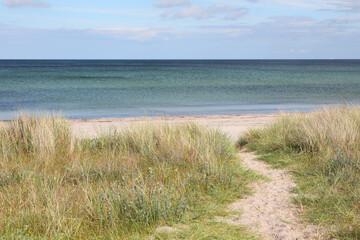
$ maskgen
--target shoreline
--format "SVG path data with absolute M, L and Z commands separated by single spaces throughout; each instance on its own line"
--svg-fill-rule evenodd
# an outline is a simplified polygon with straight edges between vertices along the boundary
M 263 127 L 270 123 L 283 113 L 281 113 L 272 113 L 250 114 L 219 115 L 193 115 L 149 117 L 135 117 L 113 118 L 99 118 L 77 119 L 66 119 L 68 122 L 72 131 L 76 137 L 85 138 L 93 138 L 102 134 L 106 134 L 127 129 L 128 128 L 137 124 L 146 123 L 160 123 L 175 124 L 196 123 L 203 126 L 218 129 L 229 136 L 235 142 L 243 133 L 252 128 Z M 14 120 L 0 120 L 0 124 L 2 123 L 6 124 Z
M 78 109 L 73 111 L 61 110 L 36 110 L 22 109 L 0 112 L 0 122 L 8 122 L 13 120 L 21 114 L 36 116 L 59 116 L 59 117 L 74 121 L 104 121 L 118 119 L 128 119 L 132 120 L 137 119 L 150 119 L 163 118 L 167 119 L 180 118 L 196 118 L 222 116 L 264 115 L 275 115 L 285 113 L 307 113 L 317 111 L 326 108 L 340 107 L 345 105 L 354 106 L 360 106 L 360 102 L 349 102 L 347 103 L 314 103 L 310 104 L 300 103 L 287 103 L 279 104 L 275 103 L 259 104 L 243 104 L 239 105 L 235 104 L 231 104 L 213 105 L 214 109 L 203 110 L 207 107 L 200 105 L 190 111 L 173 110 L 179 108 L 181 109 L 186 107 L 169 107 L 168 111 L 159 110 L 159 112 L 155 111 L 131 112 L 132 113 L 122 112 L 116 109 L 112 112 L 99 112 L 95 109 L 92 111 L 85 111 L 82 109 Z M 234 107 L 240 107 L 236 109 L 226 109 L 229 107 Z
M 130 122 L 142 121 L 165 120 L 167 121 L 184 119 L 188 120 L 193 119 L 197 120 L 200 119 L 213 119 L 222 118 L 245 117 L 254 118 L 258 117 L 271 116 L 279 115 L 282 113 L 253 113 L 255 114 L 249 113 L 251 114 L 222 114 L 200 115 L 180 115 L 158 116 L 154 116 L 132 117 L 118 117 L 90 118 L 77 118 L 75 119 L 71 118 L 67 118 L 65 119 L 71 122 L 107 122 L 111 121 L 112 122 L 116 121 L 123 122 L 132 121 Z M 8 121 L 12 121 L 10 120 L 5 120 Z
M 213 128 L 216 128 L 229 135 L 233 140 L 237 140 L 238 137 L 249 129 L 264 126 L 272 121 L 282 113 L 269 114 L 265 113 L 266 114 L 249 114 L 227 115 L 209 115 L 187 116 L 173 116 L 151 117 L 141 117 L 119 118 L 105 118 L 83 119 L 67 119 L 75 135 L 83 138 L 90 137 L 95 137 L 104 133 L 108 133 L 112 131 L 125 129 L 135 124 L 144 123 L 150 123 L 163 122 L 171 124 L 180 124 L 193 122 L 202 125 Z

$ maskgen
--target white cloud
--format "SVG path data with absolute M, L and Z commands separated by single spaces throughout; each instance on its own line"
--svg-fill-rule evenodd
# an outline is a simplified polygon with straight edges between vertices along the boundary
M 59 29 L 46 29 L 34 28 L 22 27 L 14 25 L 4 25 L 0 23 L 0 40 L 1 42 L 1 37 L 6 38 L 12 36 L 18 39 L 27 39 L 23 36 L 31 36 L 40 38 L 44 36 L 50 36 L 54 37 L 61 36 L 70 36 L 69 39 L 78 37 L 82 39 L 86 38 L 91 39 L 96 39 L 96 36 L 106 39 L 124 40 L 143 41 L 156 40 L 161 41 L 173 39 L 177 39 L 182 37 L 182 32 L 167 28 L 149 28 L 145 27 L 131 28 L 122 27 L 112 28 L 78 29 L 63 28 Z
M 187 0 L 160 0 L 162 1 L 153 4 L 155 7 L 166 8 L 176 7 L 181 6 L 185 6 L 190 5 L 190 2 Z
M 132 40 L 141 41 L 145 41 L 154 39 L 167 40 L 171 38 L 178 37 L 178 33 L 170 29 L 165 29 L 145 28 L 128 28 L 120 27 L 118 28 L 102 28 L 96 29 L 89 31 L 92 33 L 100 34 L 110 36 L 111 38 L 118 39 Z
M 221 36 L 232 37 L 237 37 L 251 34 L 252 32 L 252 30 L 247 28 L 235 27 L 205 27 L 199 32 L 206 34 L 212 34 Z
M 49 4 L 40 0 L 6 0 L 1 4 L 4 6 L 11 8 L 31 7 L 34 8 L 46 8 L 50 6 Z
M 302 50 L 297 50 L 299 51 L 297 52 L 301 54 L 311 52 L 308 50 L 300 49 Z
M 360 34 L 360 30 L 357 26 L 360 21 L 360 18 L 331 18 L 324 20 L 318 20 L 309 17 L 293 16 L 278 16 L 276 17 L 270 18 L 266 21 L 257 24 L 252 27 L 255 35 L 267 38 L 272 38 L 277 37 L 280 39 L 292 39 L 295 41 L 316 41 L 316 39 L 328 39 L 339 36 L 348 36 Z
M 247 14 L 249 9 L 245 8 L 236 8 L 226 4 L 220 4 L 207 7 L 202 7 L 198 5 L 193 5 L 182 9 L 178 11 L 168 10 L 159 15 L 163 18 L 178 18 L 182 19 L 187 18 L 192 18 L 200 20 L 203 19 L 213 18 L 220 15 L 227 20 L 235 20 Z
M 190 18 L 203 19 L 208 18 L 211 13 L 210 12 L 208 8 L 203 8 L 197 5 L 195 5 L 183 9 L 175 13 L 174 13 L 173 17 L 176 18 Z
M 303 49 L 298 50 L 294 49 L 290 49 L 289 53 L 290 51 L 290 53 L 294 53 L 303 54 L 308 53 L 311 51 Z
M 278 27 L 284 27 L 282 26 L 294 28 L 303 27 L 310 27 L 317 23 L 317 20 L 314 19 L 309 17 L 293 16 L 275 16 L 277 17 L 273 17 L 269 18 L 267 22 Z
M 335 6 L 335 8 L 334 10 L 338 11 L 349 12 L 353 12 L 357 13 L 360 12 L 360 0 L 325 0 L 326 3 Z
M 150 17 L 154 17 L 158 16 L 151 10 L 139 9 L 126 9 L 122 8 L 122 9 L 92 8 L 82 8 L 62 7 L 57 7 L 52 9 L 56 11 L 61 11 L 79 13 L 90 13 L 101 14 L 122 15 L 133 16 Z
M 290 0 L 292 1 L 286 0 L 272 0 L 273 2 L 273 6 L 284 5 L 295 8 L 301 8 L 317 10 L 319 7 L 324 4 L 320 2 L 324 0 L 315 0 L 317 1 L 311 0 Z

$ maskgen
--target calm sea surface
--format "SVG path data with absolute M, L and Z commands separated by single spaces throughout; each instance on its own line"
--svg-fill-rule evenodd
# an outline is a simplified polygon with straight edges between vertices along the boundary
M 347 103 L 356 104 L 360 103 L 360 60 L 158 60 L 18 60 L 0 60 L 0 120 L 12 119 L 19 109 L 32 112 L 61 112 L 68 118 L 130 117 L 135 116 L 180 115 L 235 114 L 258 113 L 272 113 L 282 111 L 307 111 L 323 106 Z

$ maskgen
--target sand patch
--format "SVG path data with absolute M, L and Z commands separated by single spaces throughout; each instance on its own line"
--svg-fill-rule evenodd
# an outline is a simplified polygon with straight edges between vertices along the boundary
M 290 192 L 296 185 L 292 179 L 290 174 L 285 170 L 272 168 L 267 164 L 263 162 L 254 160 L 257 156 L 251 153 L 241 152 L 240 154 L 243 159 L 243 165 L 248 168 L 262 174 L 271 180 L 255 183 L 253 187 L 254 194 L 229 205 L 227 209 L 240 213 L 232 219 L 226 219 L 225 222 L 232 224 L 236 224 L 248 226 L 252 231 L 257 232 L 265 239 L 270 240 L 292 240 L 315 239 L 323 239 L 319 227 L 311 225 L 307 225 L 299 219 L 300 210 L 291 203 L 291 199 L 294 194 Z
M 235 141 L 237 140 L 239 136 L 251 128 L 261 127 L 269 123 L 276 118 L 279 114 L 246 114 L 244 115 L 220 115 L 198 116 L 183 116 L 161 117 L 124 118 L 93 119 L 69 120 L 72 129 L 76 136 L 81 137 L 94 137 L 102 133 L 107 133 L 113 130 L 121 130 L 134 124 L 143 123 L 152 123 L 156 124 L 160 122 L 163 122 L 171 124 L 179 124 L 193 122 L 202 125 L 214 128 L 217 128 L 226 133 Z

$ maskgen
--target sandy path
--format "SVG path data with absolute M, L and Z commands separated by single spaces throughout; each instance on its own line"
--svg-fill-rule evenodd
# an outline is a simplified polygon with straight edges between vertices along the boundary
M 246 225 L 252 230 L 259 233 L 264 239 L 271 240 L 285 240 L 322 239 L 318 232 L 317 226 L 305 225 L 300 222 L 298 216 L 299 210 L 291 204 L 291 191 L 296 185 L 286 170 L 277 169 L 273 169 L 266 163 L 254 160 L 257 156 L 251 153 L 241 152 L 240 154 L 243 159 L 243 164 L 248 168 L 270 178 L 269 182 L 259 182 L 253 185 L 254 195 L 247 197 L 229 205 L 229 210 L 239 212 L 239 218 L 225 221 L 229 223 L 234 224 Z

